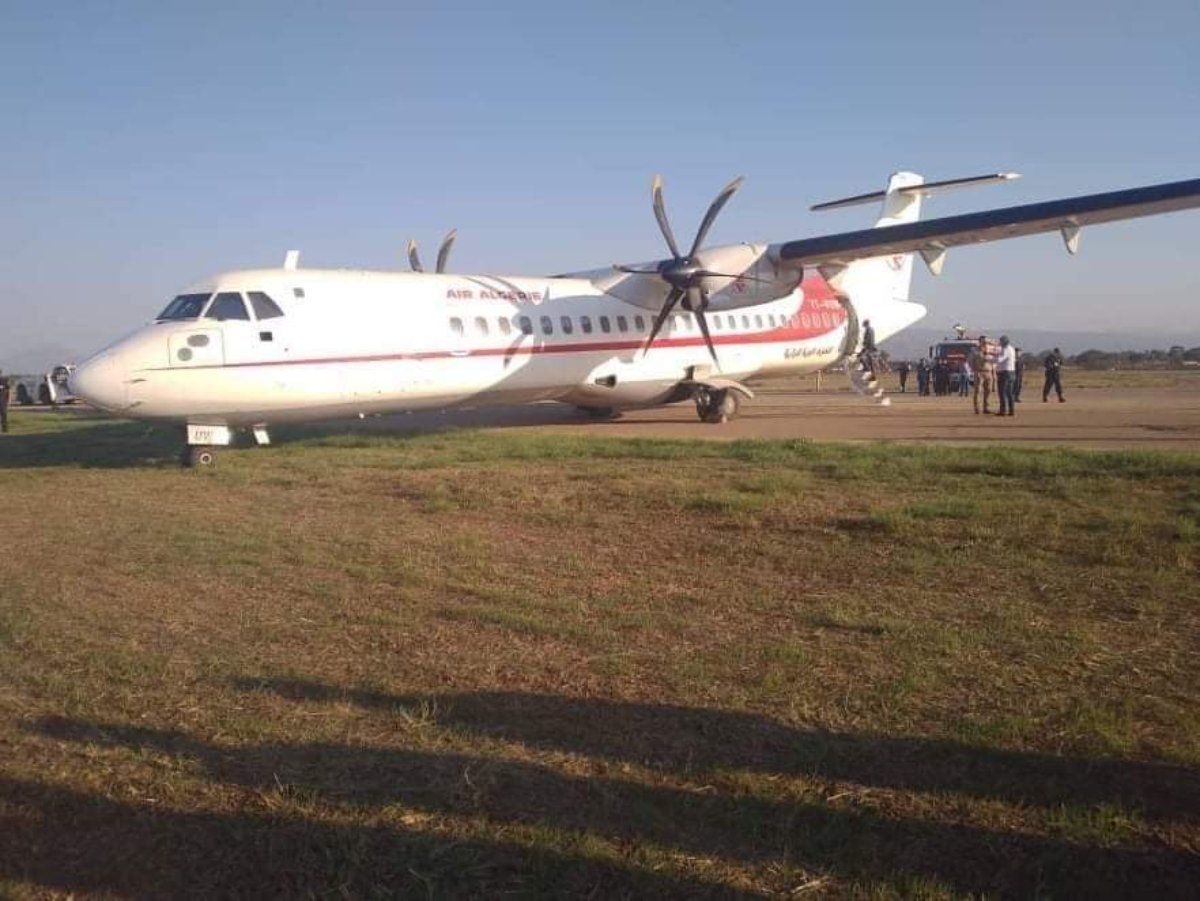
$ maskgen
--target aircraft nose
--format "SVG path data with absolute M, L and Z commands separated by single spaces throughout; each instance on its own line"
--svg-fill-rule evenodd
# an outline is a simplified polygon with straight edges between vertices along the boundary
M 126 384 L 115 358 L 111 353 L 106 353 L 89 360 L 80 365 L 69 378 L 69 386 L 72 392 L 90 405 L 106 411 L 116 411 L 126 406 Z

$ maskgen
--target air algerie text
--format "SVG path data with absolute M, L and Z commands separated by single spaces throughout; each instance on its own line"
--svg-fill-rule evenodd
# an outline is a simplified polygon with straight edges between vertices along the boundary
M 504 290 L 482 289 L 476 293 L 473 289 L 464 288 L 456 289 L 452 288 L 447 290 L 446 299 L 463 300 L 498 300 L 539 303 L 543 300 L 543 292 L 539 291 L 528 292 L 515 290 Z

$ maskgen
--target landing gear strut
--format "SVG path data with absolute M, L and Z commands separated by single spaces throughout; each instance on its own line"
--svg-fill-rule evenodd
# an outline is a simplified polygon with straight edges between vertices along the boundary
M 698 417 L 703 422 L 713 424 L 722 424 L 736 417 L 739 407 L 739 400 L 736 392 L 726 389 L 712 389 L 702 386 L 695 395 L 695 401 Z

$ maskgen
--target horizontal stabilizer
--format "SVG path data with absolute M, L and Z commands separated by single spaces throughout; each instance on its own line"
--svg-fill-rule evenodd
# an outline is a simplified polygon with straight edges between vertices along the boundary
M 979 186 L 1019 178 L 1020 174 L 1008 172 L 930 182 L 893 189 L 890 193 L 926 196 L 958 188 Z M 818 204 L 811 207 L 811 211 L 821 211 L 881 201 L 889 192 L 885 191 L 877 191 Z

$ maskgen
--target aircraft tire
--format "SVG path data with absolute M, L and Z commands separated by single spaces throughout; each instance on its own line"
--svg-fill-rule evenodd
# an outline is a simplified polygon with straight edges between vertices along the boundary
M 17 386 L 16 396 L 17 404 L 24 406 L 29 406 L 33 404 L 33 398 L 24 383 Z
M 183 456 L 183 465 L 188 468 L 202 468 L 214 466 L 216 459 L 215 449 L 209 446 L 191 445 L 185 449 Z
M 713 424 L 722 424 L 734 418 L 737 414 L 739 406 L 739 401 L 736 393 L 727 389 L 715 391 L 704 389 L 697 397 L 696 402 L 698 415 L 702 422 Z

